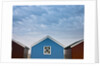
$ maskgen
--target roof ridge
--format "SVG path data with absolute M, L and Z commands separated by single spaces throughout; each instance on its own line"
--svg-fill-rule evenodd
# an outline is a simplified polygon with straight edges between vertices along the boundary
M 44 40 L 48 38 L 55 42 L 61 46 L 63 47 L 65 46 L 50 36 L 49 35 L 45 36 L 45 37 L 41 39 L 37 42 L 31 45 L 31 47 L 35 46 L 36 45 Z

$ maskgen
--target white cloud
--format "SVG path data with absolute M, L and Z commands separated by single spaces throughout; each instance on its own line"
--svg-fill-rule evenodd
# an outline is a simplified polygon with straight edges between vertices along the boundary
M 43 24 L 39 25 L 43 28 L 47 28 L 47 26 Z
M 21 18 L 19 19 L 12 24 L 14 24 L 13 29 L 14 27 L 13 31 L 14 30 L 13 34 L 13 38 L 21 42 L 26 45 L 31 46 L 31 44 L 32 44 L 42 38 L 46 36 L 47 35 L 49 35 L 53 37 L 58 41 L 63 44 L 67 45 L 70 44 L 70 43 L 80 39 L 83 38 L 82 31 L 78 30 L 80 29 L 83 30 L 84 28 L 84 21 L 83 23 L 84 19 L 83 20 L 84 15 L 78 15 L 78 14 L 76 15 L 77 10 L 73 9 L 76 11 L 71 11 L 71 9 L 70 6 L 66 7 L 70 9 L 70 10 L 66 9 L 65 7 L 63 8 L 60 7 L 60 9 L 58 8 L 57 10 L 55 9 L 56 7 L 55 8 L 51 7 L 37 6 L 39 7 L 32 6 L 34 7 L 30 6 L 31 7 L 25 6 L 27 7 L 22 8 L 24 7 L 19 8 L 14 11 L 14 17 L 18 18 Z M 47 13 L 41 12 L 40 8 L 44 11 L 48 12 Z M 34 10 L 34 14 L 33 12 Z M 17 17 L 16 16 L 17 14 Z M 22 17 L 19 17 L 20 16 Z
M 17 21 L 19 22 L 17 23 L 22 25 L 24 23 L 20 21 Z

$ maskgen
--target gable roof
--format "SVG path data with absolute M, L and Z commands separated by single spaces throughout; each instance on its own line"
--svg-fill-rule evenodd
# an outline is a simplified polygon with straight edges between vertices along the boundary
M 81 43 L 82 41 L 83 43 L 83 39 L 78 41 L 77 41 L 66 47 L 65 48 L 65 49 L 70 48 L 72 48 L 77 45 Z
M 41 39 L 37 42 L 31 45 L 31 47 L 32 47 L 43 41 L 48 38 L 55 42 L 56 43 L 63 47 L 66 47 L 64 45 L 54 39 L 48 35 L 48 36 L 45 37 Z
M 26 48 L 30 49 L 28 47 L 17 41 L 13 39 L 12 41 L 25 48 Z

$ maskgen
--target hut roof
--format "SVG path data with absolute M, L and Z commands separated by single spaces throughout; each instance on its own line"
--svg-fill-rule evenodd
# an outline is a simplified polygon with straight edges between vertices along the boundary
M 55 39 L 48 35 L 49 36 L 47 36 L 43 38 L 37 42 L 31 45 L 31 47 L 35 46 L 36 45 L 44 40 L 48 38 L 60 45 L 60 46 L 65 47 L 64 45 L 57 41 Z
M 17 41 L 13 39 L 12 42 L 14 42 L 23 47 L 29 49 L 28 47 Z
M 74 47 L 75 46 L 81 43 L 82 41 L 83 43 L 83 39 L 78 41 L 77 41 L 73 43 L 66 47 L 65 48 L 65 49 Z

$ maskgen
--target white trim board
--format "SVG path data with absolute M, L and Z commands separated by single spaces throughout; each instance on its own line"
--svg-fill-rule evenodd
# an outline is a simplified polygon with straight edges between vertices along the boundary
M 25 48 L 25 47 L 29 48 L 28 47 L 19 42 L 15 40 L 11 40 L 13 41 L 19 45 Z
M 71 46 L 71 48 L 72 48 L 81 43 L 82 42 L 84 41 L 82 40 L 80 40 L 80 41 Z
M 81 43 L 82 42 L 84 42 L 83 38 L 82 40 L 77 41 L 65 47 L 65 49 L 69 47 L 72 48 Z
M 66 46 L 62 44 L 51 37 L 52 36 L 47 35 L 47 36 L 41 39 L 37 42 L 31 45 L 31 47 L 35 46 L 36 45 L 44 40 L 48 38 L 60 45 L 60 46 L 64 47 Z

